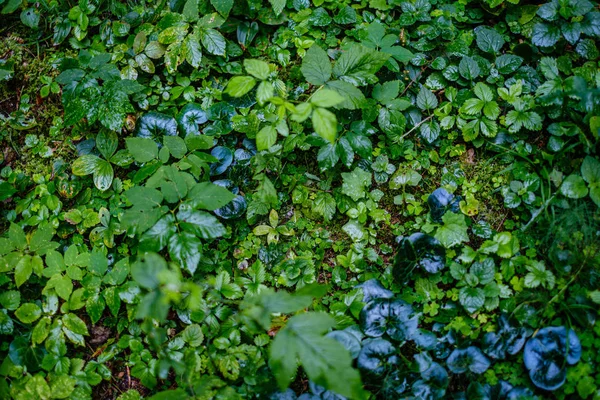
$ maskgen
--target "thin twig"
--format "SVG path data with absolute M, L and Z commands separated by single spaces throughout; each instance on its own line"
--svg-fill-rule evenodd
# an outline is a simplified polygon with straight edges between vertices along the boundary
M 432 114 L 425 119 L 420 122 L 416 125 L 410 130 L 400 137 L 400 139 L 403 139 L 419 127 L 424 123 L 434 117 L 434 114 Z

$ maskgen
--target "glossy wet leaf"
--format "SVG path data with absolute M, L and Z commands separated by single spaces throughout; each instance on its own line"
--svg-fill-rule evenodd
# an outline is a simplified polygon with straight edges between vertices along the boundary
M 360 370 L 367 374 L 377 377 L 383 376 L 385 372 L 390 370 L 401 362 L 396 349 L 390 341 L 379 338 L 365 340 L 357 360 L 357 365 Z
M 137 121 L 136 128 L 136 137 L 151 139 L 159 143 L 160 143 L 163 135 L 177 136 L 177 123 L 174 118 L 162 113 L 156 112 L 150 112 L 145 114 Z
M 418 323 L 418 316 L 411 306 L 402 300 L 398 299 L 395 300 L 391 299 L 379 298 L 371 301 L 361 310 L 360 317 L 360 322 L 361 328 L 366 335 L 372 337 L 379 337 L 386 334 L 394 340 L 399 341 L 409 340 L 416 331 Z
M 453 373 L 460 374 L 467 372 L 471 372 L 475 374 L 482 374 L 490 367 L 491 363 L 479 348 L 472 346 L 462 349 L 455 349 L 450 355 L 447 360 L 448 369 Z
M 421 268 L 430 273 L 436 273 L 442 270 L 445 265 L 445 252 L 444 248 L 438 240 L 428 235 L 421 233 L 416 233 L 400 240 L 396 254 L 393 272 L 396 279 L 401 282 L 409 278 L 415 268 Z
M 563 326 L 558 327 L 548 327 L 541 329 L 526 342 L 524 353 L 524 363 L 529 372 L 529 375 L 534 385 L 545 390 L 555 390 L 564 384 L 566 377 L 566 366 L 576 364 L 581 357 L 582 348 L 578 336 L 572 329 L 568 329 Z

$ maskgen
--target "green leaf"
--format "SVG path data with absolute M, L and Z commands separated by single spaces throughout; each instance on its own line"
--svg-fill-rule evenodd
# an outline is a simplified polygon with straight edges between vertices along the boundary
M 217 12 L 226 18 L 229 14 L 234 4 L 234 0 L 211 0 L 211 3 Z
M 34 233 L 31 238 L 29 247 L 30 251 L 34 252 L 39 255 L 44 254 L 47 250 L 52 249 L 57 247 L 59 245 L 56 243 L 51 241 L 55 233 L 54 228 L 48 223 L 44 223 L 39 225 L 38 229 Z
M 189 64 L 195 68 L 200 67 L 200 63 L 202 59 L 202 55 L 200 43 L 196 36 L 197 35 L 188 35 L 182 43 L 181 50 L 182 55 Z
M 382 84 L 377 84 L 373 89 L 372 95 L 374 99 L 381 103 L 386 103 L 391 101 L 397 97 L 399 93 L 400 89 L 400 81 L 396 80 L 392 80 L 394 81 L 389 81 Z
M 79 318 L 79 317 L 72 313 L 68 313 L 63 316 L 62 321 L 65 327 L 75 334 L 82 335 L 86 336 L 89 335 L 85 322 Z
M 325 50 L 315 44 L 313 44 L 306 53 L 302 61 L 301 72 L 309 83 L 319 86 L 324 84 L 331 78 L 332 68 L 330 60 Z
M 241 97 L 253 89 L 256 84 L 256 80 L 250 76 L 238 76 L 231 78 L 226 87 L 224 93 L 229 95 L 233 97 Z
M 423 110 L 431 110 L 436 108 L 438 104 L 438 101 L 435 95 L 429 90 L 423 86 L 422 86 L 418 94 L 416 99 L 416 103 L 419 108 Z
M 269 364 L 281 390 L 285 390 L 291 383 L 296 376 L 298 364 L 302 365 L 309 379 L 315 383 L 346 397 L 354 399 L 362 399 L 366 398 L 362 385 L 359 372 L 352 368 L 352 359 L 346 349 L 339 342 L 332 338 L 323 335 L 336 325 L 334 318 L 324 313 L 306 313 L 294 316 L 289 319 L 285 327 L 278 332 L 269 349 Z
M 337 136 L 337 120 L 336 115 L 324 108 L 316 108 L 313 112 L 312 116 L 312 120 L 313 128 L 318 135 L 332 143 L 334 142 Z
M 243 63 L 245 68 L 248 73 L 257 79 L 261 80 L 265 80 L 269 77 L 270 71 L 269 64 L 265 61 L 254 59 L 245 59 Z
M 472 57 L 464 56 L 461 60 L 459 64 L 459 72 L 462 77 L 469 80 L 473 80 L 479 76 L 481 71 L 477 63 Z
M 459 293 L 459 301 L 461 304 L 469 313 L 473 313 L 482 308 L 485 302 L 485 298 L 484 289 L 477 287 L 463 287 Z
M 204 211 L 197 211 L 181 206 L 177 215 L 177 219 L 181 228 L 185 231 L 189 232 L 203 239 L 213 239 L 223 236 L 227 231 L 225 227 L 221 224 L 215 216 Z
M 210 28 L 209 29 L 201 30 L 200 33 L 200 37 L 202 44 L 206 49 L 210 53 L 216 55 L 225 56 L 226 43 L 225 39 L 220 32 L 214 29 Z
M 140 138 L 134 137 L 132 138 L 126 138 L 126 144 L 127 148 L 135 160 L 140 163 L 145 163 L 157 158 L 158 154 L 158 146 L 152 139 L 146 138 Z
M 338 80 L 333 80 L 335 81 L 330 81 L 325 84 L 325 87 L 332 90 L 337 92 L 345 100 L 336 107 L 339 108 L 345 108 L 353 110 L 362 108 L 365 103 L 366 99 L 364 95 L 361 90 L 357 87 L 347 82 L 342 81 Z
M 15 290 L 7 290 L 0 293 L 0 305 L 4 308 L 10 310 L 15 310 L 19 307 L 21 300 L 21 295 L 19 291 Z
M 33 303 L 25 303 L 18 308 L 15 312 L 15 316 L 23 323 L 29 324 L 35 321 L 41 317 L 42 311 L 39 306 Z
M 213 211 L 226 205 L 232 201 L 235 197 L 230 191 L 221 186 L 208 182 L 200 182 L 192 187 L 189 192 L 186 200 L 186 204 L 190 204 L 194 209 L 203 209 Z
M 273 9 L 274 14 L 277 16 L 282 12 L 285 7 L 286 3 L 286 0 L 269 0 L 269 2 L 271 5 Z
M 256 145 L 258 151 L 268 150 L 270 148 L 276 143 L 277 139 L 277 132 L 275 128 L 271 125 L 267 125 L 260 130 L 257 134 L 256 139 Z
M 600 183 L 600 161 L 590 156 L 586 156 L 581 166 L 581 174 L 583 178 L 587 183 L 591 185 L 593 184 Z
M 189 232 L 181 232 L 181 233 L 174 235 L 169 239 L 168 248 L 171 258 L 178 261 L 183 268 L 191 274 L 194 274 L 200 261 L 201 253 L 201 241 Z
M 155 253 L 144 253 L 143 255 L 139 256 L 135 262 L 131 265 L 131 275 L 135 281 L 142 287 L 151 290 L 157 288 L 160 284 L 160 275 L 162 272 L 167 270 L 167 263 L 161 256 Z
M 67 276 L 59 273 L 52 276 L 45 287 L 50 288 L 54 288 L 58 296 L 64 300 L 68 300 L 70 296 L 73 291 L 73 284 L 71 279 Z
M 26 236 L 23 230 L 20 226 L 16 224 L 11 222 L 8 232 L 9 239 L 13 246 L 18 249 L 22 250 L 26 248 L 28 244 Z
M 310 103 L 318 107 L 332 107 L 337 105 L 343 102 L 344 98 L 334 90 L 323 88 L 316 92 L 310 99 Z
M 362 198 L 366 197 L 366 190 L 370 186 L 372 182 L 372 178 L 371 173 L 367 172 L 357 166 L 352 172 L 348 173 L 342 173 L 343 182 L 342 187 L 342 193 L 343 193 L 353 199 L 351 200 L 357 201 Z
M 154 189 L 141 186 L 134 186 L 134 187 L 126 191 L 125 195 L 127 198 L 133 205 L 144 208 L 151 208 L 155 207 L 160 206 L 163 200 L 163 196 L 160 191 Z
M 182 13 L 185 17 L 187 21 L 192 22 L 197 21 L 199 18 L 199 13 L 198 0 L 187 0 L 184 5 Z
M 188 33 L 188 24 L 183 24 L 181 25 L 177 25 L 168 27 L 164 30 L 159 33 L 158 38 L 158 42 L 161 44 L 170 44 L 180 42 L 185 38 Z
M 484 52 L 497 54 L 505 43 L 501 35 L 496 31 L 492 29 L 485 27 L 479 27 L 475 29 L 477 46 Z
M 560 187 L 560 190 L 563 195 L 569 198 L 576 199 L 583 198 L 588 194 L 588 190 L 585 184 L 584 180 L 581 176 L 572 174 L 565 179 Z
M 109 160 L 112 156 L 116 150 L 118 146 L 118 138 L 115 132 L 103 129 L 96 137 L 96 146 L 105 159 Z
M 443 226 L 439 227 L 434 237 L 440 241 L 444 247 L 448 248 L 470 241 L 467 232 L 467 227 L 465 217 L 463 214 L 456 214 L 452 212 L 446 212 L 442 218 Z
M 183 158 L 187 153 L 187 148 L 184 139 L 178 136 L 167 136 L 169 135 L 163 137 L 164 145 L 168 148 L 171 155 L 176 158 L 179 159 Z
M 91 174 L 95 171 L 99 162 L 102 161 L 99 157 L 92 155 L 83 155 L 73 162 L 72 169 L 73 174 L 79 176 L 83 176 Z
M 109 189 L 112 184 L 114 173 L 112 166 L 108 161 L 102 160 L 101 159 L 96 163 L 96 168 L 93 175 L 93 180 L 96 187 L 101 191 L 105 191 Z
M 204 339 L 204 335 L 201 328 L 199 324 L 192 324 L 187 326 L 181 334 L 181 336 L 188 345 L 192 347 L 199 347 L 202 343 Z
M 561 36 L 560 29 L 556 26 L 549 24 L 542 23 L 538 23 L 533 27 L 531 40 L 534 45 L 542 47 L 551 47 L 557 43 Z
M 391 55 L 374 50 L 368 49 L 367 47 L 357 44 L 352 44 L 344 51 L 337 61 L 332 71 L 334 76 L 339 79 L 357 86 L 362 86 L 373 83 L 377 81 L 375 74 L 385 63 Z
M 94 293 L 93 295 L 87 298 L 86 303 L 86 311 L 89 316 L 92 323 L 95 324 L 100 320 L 103 314 L 106 304 L 104 298 L 98 293 Z
M 322 216 L 325 221 L 331 221 L 336 213 L 336 203 L 334 198 L 329 193 L 323 192 L 318 192 L 312 204 L 312 211 Z

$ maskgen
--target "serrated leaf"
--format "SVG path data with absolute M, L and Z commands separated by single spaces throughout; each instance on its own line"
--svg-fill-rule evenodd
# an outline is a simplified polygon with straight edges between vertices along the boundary
M 320 86 L 324 84 L 331 78 L 332 68 L 330 60 L 325 50 L 315 44 L 310 47 L 302 61 L 301 72 L 309 83 Z
M 331 143 L 334 142 L 337 136 L 337 119 L 335 115 L 330 111 L 324 108 L 319 107 L 314 110 L 312 114 L 312 120 L 313 128 L 317 134 L 323 138 Z

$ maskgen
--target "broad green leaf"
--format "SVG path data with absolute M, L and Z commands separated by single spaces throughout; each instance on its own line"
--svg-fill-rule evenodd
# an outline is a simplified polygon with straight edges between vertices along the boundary
M 477 63 L 472 57 L 464 56 L 461 60 L 459 64 L 459 68 L 458 68 L 460 75 L 464 78 L 469 80 L 473 80 L 479 76 L 481 72 L 481 70 Z
M 187 148 L 184 139 L 178 136 L 170 136 L 168 135 L 163 137 L 164 145 L 168 148 L 171 155 L 176 158 L 179 159 L 183 158 L 187 153 Z
M 342 192 L 353 200 L 356 201 L 366 196 L 366 191 L 370 186 L 372 182 L 372 178 L 371 173 L 367 172 L 357 166 L 352 172 L 348 173 L 342 173 L 343 182 L 342 187 Z
M 359 44 L 353 44 L 344 51 L 337 61 L 332 71 L 334 76 L 339 79 L 357 86 L 363 86 L 370 83 L 375 83 L 377 79 L 374 74 L 385 64 L 390 55 L 378 51 L 369 49 Z
M 557 43 L 561 36 L 560 29 L 556 26 L 550 24 L 544 23 L 537 23 L 533 28 L 531 40 L 534 45 L 542 47 L 551 47 Z
M 238 76 L 231 78 L 226 87 L 224 93 L 229 95 L 233 97 L 241 97 L 253 89 L 256 84 L 256 80 L 252 77 L 248 76 Z
M 423 110 L 431 110 L 436 108 L 438 104 L 438 101 L 435 95 L 429 90 L 423 86 L 422 86 L 417 96 L 416 103 L 419 108 Z
M 215 9 L 220 14 L 224 17 L 228 16 L 234 4 L 234 0 L 211 0 L 211 3 Z
M 318 135 L 332 143 L 334 142 L 337 136 L 337 120 L 336 115 L 326 109 L 322 108 L 316 108 L 313 112 L 312 116 L 312 120 L 313 128 Z
M 180 42 L 184 39 L 188 32 L 188 25 L 186 24 L 171 26 L 159 33 L 158 38 L 158 42 L 161 44 L 170 44 Z
M 181 52 L 182 55 L 189 64 L 195 68 L 198 68 L 202 59 L 202 55 L 200 43 L 196 36 L 197 35 L 189 35 L 182 41 Z
M 104 191 L 108 190 L 111 186 L 113 181 L 114 173 L 112 166 L 108 161 L 103 160 L 99 160 L 96 165 L 96 168 L 93 174 L 93 180 L 95 185 L 100 191 Z
M 225 54 L 226 43 L 225 39 L 220 32 L 214 29 L 210 28 L 208 29 L 200 30 L 200 37 L 202 44 L 206 49 L 210 53 L 216 55 L 224 56 Z
M 477 287 L 465 287 L 460 290 L 459 295 L 459 301 L 461 304 L 469 313 L 473 313 L 482 308 L 485 302 L 485 298 L 484 289 Z
M 196 211 L 192 209 L 181 206 L 177 214 L 177 218 L 179 225 L 183 230 L 194 234 L 194 235 L 203 239 L 213 239 L 223 236 L 227 231 L 225 227 L 221 224 L 215 216 L 204 211 Z
M 581 174 L 583 178 L 587 183 L 591 185 L 600 183 L 600 161 L 590 156 L 586 156 L 581 166 Z
M 310 98 L 310 102 L 315 106 L 320 107 L 332 107 L 337 105 L 343 102 L 344 98 L 334 90 L 327 89 L 323 88 L 318 91 Z
M 467 227 L 465 217 L 463 214 L 458 214 L 451 212 L 446 212 L 442 218 L 443 224 L 442 226 L 438 228 L 434 237 L 440 241 L 444 247 L 448 248 L 470 241 L 467 232 Z
M 274 14 L 277 16 L 282 12 L 285 7 L 286 3 L 286 0 L 269 0 L 269 2 L 271 5 L 273 9 Z
M 126 141 L 127 148 L 135 160 L 140 163 L 145 163 L 150 161 L 154 159 L 158 156 L 158 146 L 152 139 L 146 138 L 140 138 L 135 137 L 131 138 L 127 138 Z
M 213 211 L 226 205 L 232 201 L 235 197 L 230 191 L 221 186 L 208 182 L 202 182 L 193 186 L 190 190 L 186 199 L 186 203 L 191 205 L 195 209 L 201 209 Z
M 83 176 L 91 174 L 95 171 L 99 162 L 102 161 L 99 157 L 92 155 L 83 155 L 73 162 L 72 169 L 73 174 L 79 176 Z
M 204 339 L 204 334 L 199 324 L 193 324 L 186 327 L 181 334 L 181 336 L 188 345 L 192 347 L 199 347 L 202 343 Z
M 96 138 L 96 146 L 105 159 L 109 160 L 116 150 L 118 145 L 118 138 L 115 132 L 102 129 Z
M 281 390 L 285 390 L 291 383 L 296 376 L 298 364 L 302 365 L 309 379 L 343 396 L 354 399 L 362 399 L 367 398 L 363 390 L 359 372 L 352 368 L 352 359 L 346 349 L 337 340 L 323 335 L 335 325 L 335 321 L 331 316 L 324 313 L 307 313 L 294 316 L 288 320 L 286 326 L 278 332 L 269 349 L 269 363 Z
M 257 150 L 261 151 L 263 150 L 267 150 L 273 146 L 277 140 L 277 132 L 275 128 L 271 125 L 267 125 L 260 130 L 257 134 L 256 138 L 256 142 Z
M 257 79 L 261 80 L 265 80 L 269 77 L 270 71 L 269 64 L 265 61 L 254 59 L 244 59 L 244 67 L 248 73 Z
M 332 68 L 330 60 L 325 50 L 323 50 L 320 46 L 313 44 L 306 53 L 302 61 L 301 72 L 309 83 L 319 86 L 324 84 L 331 78 Z
M 496 31 L 492 29 L 485 27 L 479 27 L 475 29 L 477 46 L 484 52 L 497 54 L 505 43 L 501 35 Z
M 155 253 L 145 253 L 137 257 L 136 261 L 131 264 L 131 275 L 136 282 L 142 287 L 151 290 L 157 288 L 160 284 L 160 276 L 162 272 L 167 270 L 167 263 L 161 256 Z
M 182 13 L 185 17 L 187 21 L 192 22 L 197 21 L 199 18 L 199 13 L 198 0 L 186 0 L 183 9 Z
M 169 253 L 172 259 L 178 261 L 183 268 L 191 274 L 194 274 L 200 261 L 201 253 L 201 241 L 189 232 L 182 232 L 170 237 L 168 245 Z
M 62 318 L 63 323 L 65 327 L 71 331 L 76 334 L 85 336 L 89 335 L 87 327 L 84 321 L 82 320 L 76 315 L 72 313 L 66 313 Z
M 570 175 L 565 179 L 560 187 L 560 192 L 568 198 L 577 199 L 584 197 L 588 194 L 588 188 L 586 187 L 584 179 L 578 175 Z
M 52 249 L 57 247 L 59 245 L 56 243 L 51 241 L 55 233 L 54 229 L 49 223 L 44 223 L 39 225 L 38 229 L 32 234 L 30 241 L 29 250 L 39 255 L 44 254 L 47 250 Z
M 353 110 L 362 108 L 365 103 L 366 99 L 364 95 L 361 90 L 357 87 L 347 82 L 342 81 L 338 80 L 333 80 L 335 81 L 330 81 L 325 84 L 326 88 L 336 91 L 345 100 L 336 107 L 339 108 L 345 108 Z
M 25 303 L 20 306 L 15 312 L 15 316 L 23 323 L 29 324 L 39 319 L 42 314 L 42 311 L 39 306 L 33 303 Z
M 9 239 L 13 246 L 18 249 L 22 250 L 26 248 L 28 244 L 26 236 L 22 228 L 18 225 L 14 223 L 11 223 L 8 232 Z

